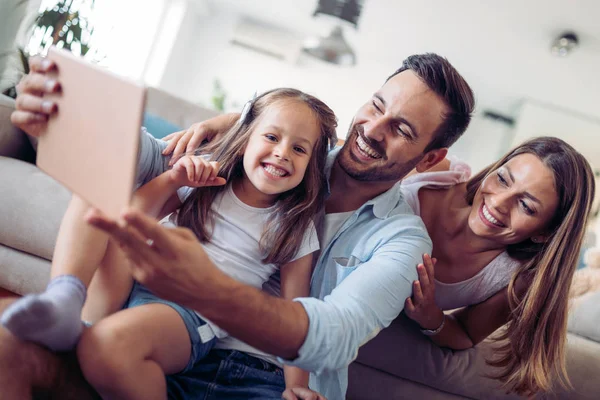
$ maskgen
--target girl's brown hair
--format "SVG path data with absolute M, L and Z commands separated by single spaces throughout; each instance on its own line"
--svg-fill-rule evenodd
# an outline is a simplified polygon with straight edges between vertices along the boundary
M 281 265 L 290 261 L 300 248 L 303 238 L 313 219 L 324 204 L 326 183 L 325 166 L 327 156 L 330 146 L 336 144 L 336 134 L 337 120 L 332 110 L 319 99 L 295 89 L 281 88 L 266 92 L 251 102 L 248 115 L 237 123 L 217 143 L 210 143 L 197 150 L 195 154 L 210 154 L 211 161 L 218 161 L 220 165 L 218 176 L 225 178 L 230 185 L 232 181 L 243 177 L 243 154 L 250 137 L 256 126 L 260 115 L 270 106 L 278 102 L 296 102 L 308 106 L 312 111 L 319 125 L 321 134 L 314 146 L 303 180 L 297 187 L 279 195 L 274 211 L 270 216 L 260 241 L 260 247 L 265 255 L 263 262 Z M 217 196 L 226 186 L 196 188 L 184 202 L 178 213 L 177 225 L 191 228 L 202 242 L 210 241 L 214 219 L 211 206 Z
M 480 172 L 468 182 L 466 200 L 471 204 L 484 179 L 511 159 L 521 154 L 534 154 L 552 171 L 559 202 L 555 213 L 545 230 L 548 236 L 544 243 L 535 243 L 530 239 L 508 246 L 507 251 L 511 257 L 523 263 L 514 274 L 508 287 L 508 295 L 511 311 L 506 329 L 496 340 L 500 344 L 497 349 L 499 357 L 487 363 L 503 369 L 495 377 L 505 383 L 506 387 L 522 394 L 532 394 L 539 391 L 552 391 L 554 378 L 561 387 L 570 387 L 565 362 L 565 352 L 569 288 L 578 262 L 582 242 L 595 192 L 595 186 L 593 172 L 585 158 L 572 147 L 560 139 L 551 137 L 538 137 L 530 140 L 515 148 L 497 162 Z M 517 294 L 515 283 L 520 277 L 528 286 L 522 297 Z

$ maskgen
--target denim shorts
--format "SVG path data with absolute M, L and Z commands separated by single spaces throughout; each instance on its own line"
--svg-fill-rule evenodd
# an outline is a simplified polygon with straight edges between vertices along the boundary
M 135 282 L 128 301 L 126 308 L 131 308 L 142 305 L 149 304 L 164 304 L 174 309 L 181 317 L 187 329 L 191 343 L 191 351 L 190 358 L 187 365 L 181 372 L 186 372 L 193 368 L 199 361 L 203 359 L 214 346 L 216 339 L 214 336 L 210 340 L 203 342 L 201 338 L 199 328 L 207 329 L 206 322 L 197 315 L 193 310 L 181 306 L 175 303 L 159 298 L 142 285 L 137 282 Z
M 285 387 L 284 374 L 282 368 L 263 360 L 235 350 L 214 349 L 199 363 L 191 369 L 185 372 L 167 376 L 167 390 L 169 399 L 197 400 L 280 400 Z

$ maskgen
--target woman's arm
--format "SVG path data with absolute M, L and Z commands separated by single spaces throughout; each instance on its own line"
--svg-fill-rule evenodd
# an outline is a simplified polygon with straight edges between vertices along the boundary
M 508 297 L 508 287 L 504 288 L 486 300 L 478 304 L 458 310 L 449 315 L 444 315 L 442 310 L 435 303 L 435 292 L 434 269 L 435 262 L 428 256 L 424 254 L 422 263 L 417 267 L 419 278 L 413 285 L 413 297 L 407 299 L 405 304 L 406 314 L 420 325 L 422 329 L 435 330 L 444 324 L 442 329 L 437 333 L 430 336 L 431 340 L 441 347 L 446 347 L 457 350 L 461 350 L 473 347 L 509 321 L 510 307 Z M 517 295 L 522 298 L 527 286 L 522 278 L 518 278 L 516 284 Z
M 281 292 L 280 297 L 291 300 L 300 297 L 308 297 L 310 292 L 310 281 L 312 273 L 312 264 L 313 254 L 311 253 L 287 264 L 280 268 L 281 284 Z M 286 386 L 286 392 L 290 392 L 294 387 L 308 387 L 309 373 L 299 368 L 285 365 L 284 368 L 284 374 Z
M 449 315 L 447 315 L 443 329 L 437 334 L 430 337 L 432 341 L 441 347 L 447 347 L 456 350 L 461 350 L 473 347 L 491 334 L 507 322 L 510 312 L 506 287 L 490 298 L 479 304 L 461 309 Z

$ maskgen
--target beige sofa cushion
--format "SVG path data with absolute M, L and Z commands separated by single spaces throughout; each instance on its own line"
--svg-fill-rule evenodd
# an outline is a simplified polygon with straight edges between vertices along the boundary
M 34 165 L 15 159 L 0 156 L 0 188 L 10 193 L 6 195 L 0 195 L 0 227 L 0 244 L 47 259 L 51 259 L 60 222 L 70 199 L 70 193 L 62 186 L 39 170 Z
M 472 398 L 499 399 L 520 399 L 515 395 L 507 395 L 501 390 L 498 382 L 483 376 L 484 371 L 491 372 L 490 368 L 486 365 L 485 357 L 490 355 L 492 350 L 489 343 L 485 342 L 472 349 L 461 351 L 454 351 L 447 349 L 442 349 L 433 343 L 417 329 L 416 325 L 402 313 L 388 328 L 381 331 L 377 337 L 363 346 L 356 361 L 392 375 L 415 381 L 428 386 L 432 386 L 440 390 Z
M 577 300 L 575 308 L 570 311 L 568 325 L 569 331 L 578 334 L 578 335 L 600 343 L 600 291 L 587 293 L 579 298 Z

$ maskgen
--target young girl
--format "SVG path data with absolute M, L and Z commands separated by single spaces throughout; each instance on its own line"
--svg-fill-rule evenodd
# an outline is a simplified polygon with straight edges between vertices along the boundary
M 259 288 L 279 269 L 281 277 L 281 296 L 288 298 L 308 296 L 312 264 L 312 253 L 319 249 L 313 220 L 324 202 L 325 162 L 329 146 L 335 144 L 336 119 L 334 113 L 320 100 L 294 89 L 275 89 L 246 104 L 239 121 L 221 141 L 203 148 L 200 155 L 185 155 L 169 170 L 142 187 L 135 193 L 132 205 L 156 217 L 168 216 L 162 222 L 190 228 L 204 244 L 207 252 L 218 267 L 236 279 Z M 166 398 L 165 375 L 185 371 L 191 368 L 207 354 L 218 339 L 228 335 L 192 310 L 159 298 L 135 282 L 126 308 L 99 321 L 84 333 L 78 345 L 78 357 L 85 376 L 103 398 L 145 399 Z M 308 385 L 308 374 L 298 369 L 285 367 L 285 381 L 288 388 Z M 126 259 L 118 247 L 110 242 L 102 263 L 127 263 Z

